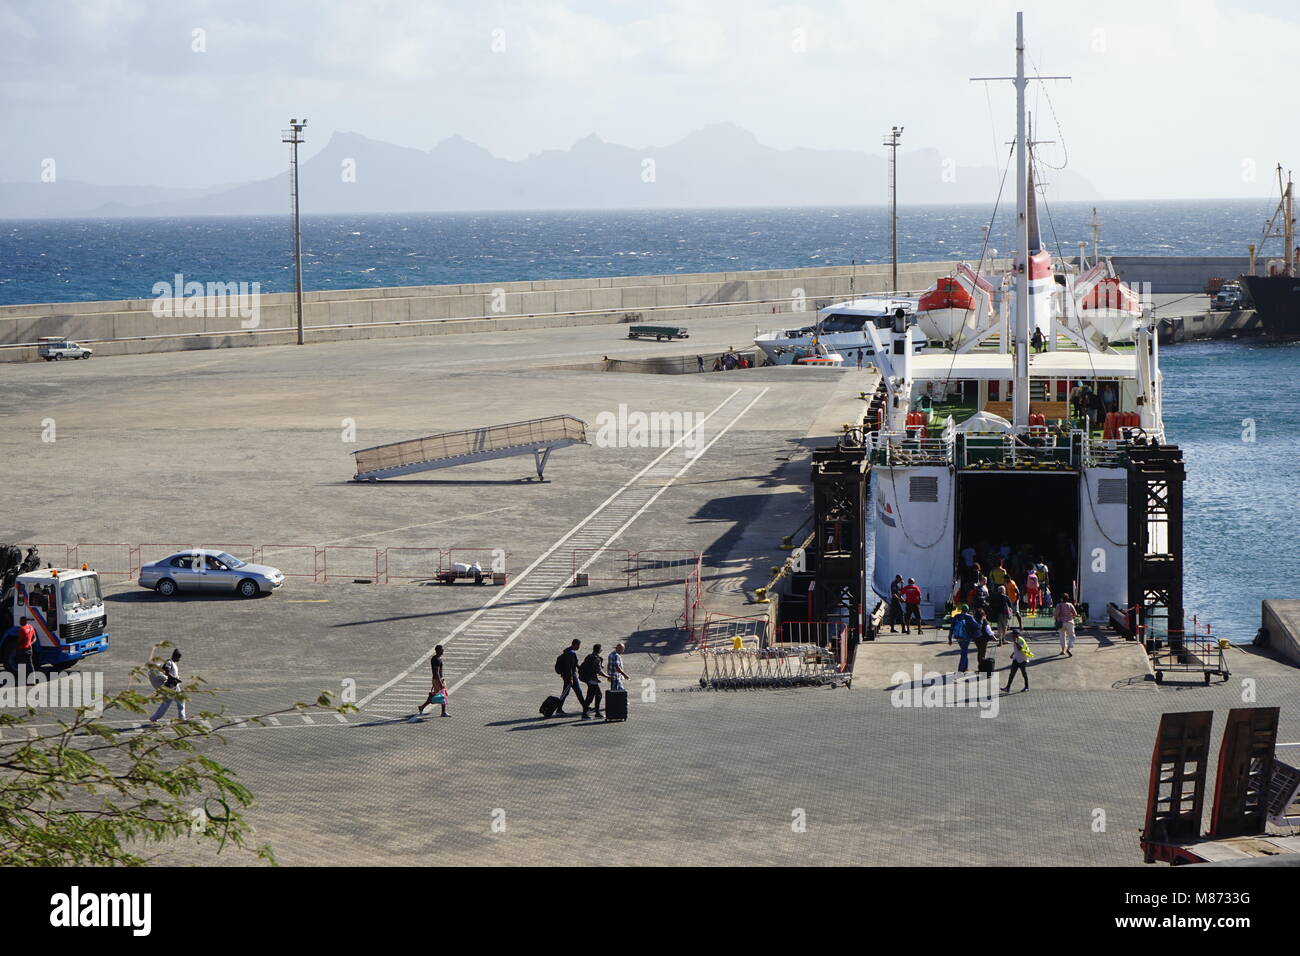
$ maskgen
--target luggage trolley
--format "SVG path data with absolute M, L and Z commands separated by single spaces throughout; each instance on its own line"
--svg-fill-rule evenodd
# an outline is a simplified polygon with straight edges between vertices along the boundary
M 1167 644 L 1151 653 L 1151 662 L 1157 684 L 1162 683 L 1167 673 L 1201 673 L 1207 686 L 1213 676 L 1219 676 L 1225 683 L 1231 677 L 1225 654 L 1230 644 L 1226 639 L 1217 639 L 1210 636 L 1208 624 L 1205 635 L 1195 635 L 1184 638 L 1179 647 Z

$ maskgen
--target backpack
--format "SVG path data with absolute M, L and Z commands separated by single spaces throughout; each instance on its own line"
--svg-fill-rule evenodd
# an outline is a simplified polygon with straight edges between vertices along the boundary
M 569 672 L 567 657 L 569 652 L 566 650 L 557 657 L 554 666 L 554 670 L 557 675 L 566 676 Z
M 583 682 L 591 682 L 596 680 L 598 674 L 600 661 L 597 654 L 593 652 L 583 659 L 578 671 L 579 677 Z
M 160 689 L 166 684 L 168 679 L 166 674 L 162 670 L 161 666 L 150 663 L 147 666 L 147 677 L 152 688 L 156 691 Z

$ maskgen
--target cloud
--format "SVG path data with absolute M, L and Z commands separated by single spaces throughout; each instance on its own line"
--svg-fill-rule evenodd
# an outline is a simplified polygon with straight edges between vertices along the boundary
M 1014 128 L 1010 83 L 985 88 L 968 77 L 1011 72 L 1015 8 L 1025 7 L 1030 56 L 1042 70 L 1075 78 L 1030 95 L 1045 153 L 1064 158 L 1110 197 L 1267 196 L 1266 173 L 1273 163 L 1300 155 L 1300 131 L 1277 118 L 1300 28 L 1289 6 L 1264 0 L 1233 4 L 1204 0 L 1167 4 L 922 0 L 918 2 L 699 0 L 511 0 L 475 4 L 386 0 L 87 0 L 83 2 L 9 4 L 0 9 L 0 105 L 12 133 L 10 147 L 0 158 L 0 179 L 32 178 L 44 156 L 59 156 L 61 174 L 94 181 L 194 185 L 258 178 L 284 165 L 277 132 L 290 115 L 310 115 L 309 151 L 339 128 L 424 149 L 457 132 L 510 159 L 565 146 L 591 133 L 639 148 L 668 143 L 710 122 L 733 121 L 774 146 L 881 150 L 880 139 L 892 124 L 905 125 L 907 146 L 936 149 L 957 167 L 991 163 Z M 203 52 L 195 52 L 195 30 L 203 31 Z

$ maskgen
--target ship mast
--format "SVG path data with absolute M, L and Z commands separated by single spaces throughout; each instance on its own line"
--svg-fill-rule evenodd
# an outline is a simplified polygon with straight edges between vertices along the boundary
M 1099 241 L 1102 222 L 1098 217 L 1096 206 L 1092 208 L 1092 218 L 1088 224 L 1092 232 L 1093 254 L 1093 260 L 1092 264 L 1095 265 L 1100 262 L 1099 249 Z
M 1295 276 L 1295 269 L 1294 221 L 1293 210 L 1293 192 L 1291 175 L 1288 170 L 1287 181 L 1283 195 L 1284 212 L 1285 272 L 1286 276 Z M 1279 177 L 1281 168 L 1279 163 Z
M 1293 186 L 1291 174 L 1288 170 L 1284 183 L 1282 165 L 1278 164 L 1276 171 L 1280 194 L 1280 200 L 1270 220 L 1266 223 L 1258 252 L 1262 254 L 1269 238 L 1281 238 L 1284 244 L 1283 255 L 1283 274 L 1289 277 L 1296 275 L 1295 236 L 1295 226 L 1293 206 Z M 1283 218 L 1280 232 L 1275 231 L 1276 220 L 1280 214 Z M 1255 252 L 1252 246 L 1252 256 L 1251 275 L 1255 272 L 1253 260 Z
M 1015 382 L 1013 393 L 1013 425 L 1028 426 L 1030 389 L 1029 378 L 1029 254 L 1029 228 L 1027 206 L 1028 155 L 1026 129 L 1025 93 L 1027 85 L 1024 69 L 1024 49 L 1023 12 L 1017 12 L 1016 71 L 1015 83 L 1017 116 L 1016 153 L 1017 193 L 1017 264 L 1014 343 Z
M 1017 12 L 1016 73 L 1015 77 L 974 77 L 972 81 L 1013 80 L 1016 92 L 1017 120 L 1016 154 L 1017 190 L 1017 254 L 1015 262 L 1015 297 L 1014 360 L 1015 380 L 1013 388 L 1013 425 L 1024 427 L 1028 425 L 1029 407 L 1029 392 L 1030 282 L 1030 233 L 1028 192 L 1029 162 L 1025 94 L 1029 80 L 1025 74 L 1025 52 L 1023 22 L 1023 12 Z M 1038 80 L 1070 79 L 1064 76 L 1037 76 Z

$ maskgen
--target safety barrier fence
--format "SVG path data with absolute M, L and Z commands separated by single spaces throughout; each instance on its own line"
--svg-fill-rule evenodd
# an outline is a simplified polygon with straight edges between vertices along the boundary
M 195 551 L 223 552 L 248 563 L 272 565 L 281 571 L 287 579 L 312 583 L 333 583 L 357 580 L 375 583 L 433 581 L 459 563 L 480 564 L 486 573 L 505 573 L 507 553 L 505 549 L 417 547 L 378 547 L 276 543 L 271 545 L 172 543 L 79 543 L 75 544 L 23 543 L 21 548 L 37 547 L 42 566 L 78 567 L 83 565 L 98 572 L 102 578 L 129 578 L 137 576 L 143 567 L 178 553 Z
M 649 584 L 680 583 L 699 569 L 700 552 L 685 550 L 669 550 L 649 550 L 637 552 L 631 556 L 632 563 L 631 572 L 636 578 L 637 586 Z
M 734 616 L 709 611 L 700 627 L 695 647 L 703 653 L 724 650 L 758 649 L 767 645 L 768 618 L 766 614 L 754 616 Z
M 48 563 L 58 567 L 68 567 L 72 565 L 69 546 L 65 544 L 41 543 L 28 543 L 17 546 L 24 551 L 29 548 L 36 548 L 43 564 Z
M 381 581 L 381 549 L 347 546 L 324 546 L 322 550 L 322 571 L 320 579 L 322 583 L 330 583 L 331 577 L 336 581 L 343 579 L 359 579 L 377 581 Z
M 486 578 L 507 574 L 509 553 L 506 549 L 460 546 L 446 548 L 407 546 L 377 547 L 338 545 L 277 544 L 109 543 L 22 543 L 20 548 L 37 547 L 42 566 L 71 567 L 87 566 L 106 578 L 131 578 L 138 575 L 142 567 L 176 554 L 198 550 L 226 553 L 247 563 L 273 565 L 288 579 L 307 583 L 336 583 L 346 581 L 389 583 L 434 581 L 461 565 L 481 568 Z M 591 581 L 624 588 L 683 583 L 694 590 L 696 607 L 701 597 L 699 552 L 679 549 L 650 549 L 639 551 L 616 549 L 571 549 L 569 559 L 575 575 L 580 567 Z
M 776 627 L 775 643 L 818 647 L 825 651 L 833 662 L 836 672 L 845 673 L 851 668 L 853 649 L 858 639 L 856 627 L 850 623 L 842 621 L 786 621 Z
M 826 649 L 813 645 L 780 644 L 764 648 L 714 649 L 703 655 L 704 667 L 700 680 L 701 686 L 716 689 L 737 689 L 835 685 L 847 682 L 847 675 L 838 670 L 832 657 Z
M 391 547 L 384 550 L 385 581 L 417 581 L 434 579 L 443 568 L 444 552 L 437 548 L 407 547 Z
M 688 640 L 693 642 L 697 640 L 697 630 L 703 623 L 701 619 L 703 598 L 702 571 L 702 555 L 697 555 L 693 564 L 689 569 L 684 580 L 684 609 L 680 621 L 681 627 L 687 632 Z
M 571 551 L 571 574 L 576 577 L 579 572 L 587 575 L 588 582 L 592 584 L 604 583 L 620 587 L 637 587 L 688 582 L 692 575 L 699 576 L 700 552 L 677 549 L 658 549 L 638 551 L 614 548 L 578 548 Z

